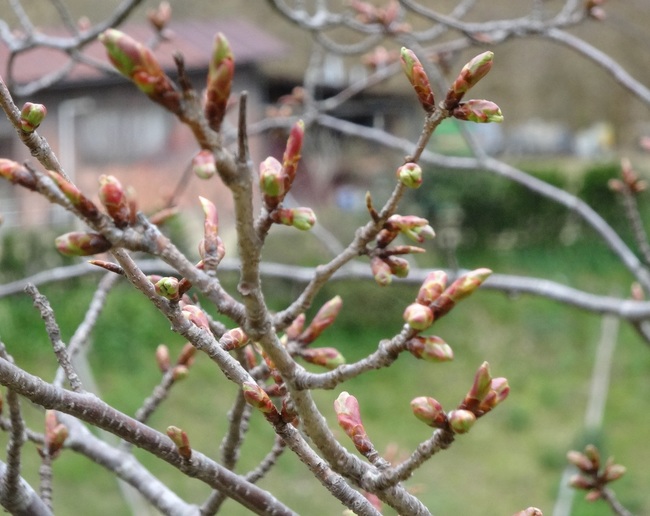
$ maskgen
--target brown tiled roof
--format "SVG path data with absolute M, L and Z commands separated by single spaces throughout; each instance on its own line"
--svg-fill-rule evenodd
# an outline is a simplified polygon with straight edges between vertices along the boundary
M 236 63 L 241 64 L 259 63 L 282 57 L 286 54 L 286 45 L 274 36 L 268 33 L 244 19 L 216 19 L 212 20 L 181 20 L 170 23 L 171 38 L 157 46 L 155 54 L 162 66 L 169 70 L 175 69 L 173 55 L 175 51 L 180 51 L 184 57 L 187 70 L 203 69 L 207 67 L 215 33 L 220 32 L 225 34 L 232 48 Z M 13 80 L 21 85 L 64 67 L 69 60 L 69 56 L 63 52 L 48 48 L 38 48 L 30 50 L 19 55 L 13 65 Z M 76 64 L 68 74 L 63 82 L 68 84 L 100 79 L 103 73 L 86 64 Z M 119 29 L 140 41 L 147 42 L 154 34 L 148 24 L 125 24 Z M 87 56 L 108 63 L 104 47 L 96 41 L 86 46 L 82 53 Z M 4 42 L 0 42 L 0 74 L 7 75 L 8 49 Z M 43 29 L 44 33 L 54 36 L 62 36 L 60 32 Z

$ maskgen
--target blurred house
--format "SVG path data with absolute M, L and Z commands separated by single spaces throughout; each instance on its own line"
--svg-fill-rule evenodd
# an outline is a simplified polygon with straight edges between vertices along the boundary
M 116 73 L 108 73 L 84 64 L 77 64 L 59 82 L 26 98 L 14 98 L 18 106 L 28 100 L 46 105 L 49 114 L 37 131 L 48 140 L 66 172 L 84 192 L 92 195 L 97 191 L 99 174 L 112 174 L 135 189 L 142 210 L 150 212 L 163 206 L 175 190 L 184 189 L 183 202 L 200 194 L 219 196 L 217 181 L 206 184 L 191 176 L 184 176 L 191 159 L 198 149 L 189 130 L 161 108 L 150 101 L 131 83 Z M 177 75 L 173 56 L 178 50 L 183 56 L 187 73 L 199 92 L 203 89 L 214 36 L 218 32 L 223 32 L 229 40 L 236 59 L 236 74 L 232 92 L 248 91 L 250 112 L 259 117 L 268 100 L 270 83 L 259 64 L 281 57 L 288 49 L 282 41 L 244 19 L 184 20 L 172 22 L 169 27 L 169 38 L 162 40 L 155 48 L 155 56 L 170 76 Z M 64 210 L 50 206 L 36 195 L 2 181 L 0 185 L 0 208 L 4 221 L 0 230 L 14 227 L 56 224 L 69 220 Z M 37 48 L 19 55 L 13 64 L 11 77 L 17 84 L 25 84 L 65 68 L 69 60 L 66 54 L 51 49 Z M 6 119 L 2 117 L 0 124 L 0 156 L 20 161 L 27 159 L 34 162 Z M 125 24 L 120 29 L 140 41 L 147 42 L 155 36 L 148 24 Z M 87 58 L 103 65 L 108 64 L 104 46 L 94 41 L 83 50 Z M 0 42 L 0 64 L 3 76 L 7 77 L 8 49 Z

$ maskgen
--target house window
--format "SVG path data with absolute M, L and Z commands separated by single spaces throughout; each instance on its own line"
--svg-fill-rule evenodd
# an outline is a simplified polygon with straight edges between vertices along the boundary
M 129 109 L 95 109 L 91 115 L 80 117 L 79 121 L 78 150 L 81 159 L 87 163 L 97 164 L 114 163 L 125 163 L 154 156 L 158 153 L 163 152 L 172 127 L 170 115 L 157 107 L 144 104 L 137 106 L 129 106 Z

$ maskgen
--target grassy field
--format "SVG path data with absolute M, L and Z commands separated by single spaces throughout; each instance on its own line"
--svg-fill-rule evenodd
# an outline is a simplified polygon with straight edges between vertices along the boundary
M 604 426 L 596 435 L 586 436 L 583 421 L 596 345 L 600 335 L 601 318 L 528 296 L 513 300 L 499 293 L 484 291 L 463 302 L 432 328 L 453 346 L 457 359 L 447 364 L 426 364 L 405 353 L 391 369 L 369 373 L 332 391 L 316 392 L 316 397 L 333 430 L 339 433 L 331 403 L 345 389 L 359 398 L 366 427 L 377 448 L 400 456 L 407 454 L 431 432 L 410 414 L 409 401 L 419 395 L 435 396 L 449 410 L 469 389 L 475 369 L 487 359 L 495 376 L 507 376 L 512 389 L 509 399 L 477 424 L 468 435 L 460 436 L 451 449 L 435 457 L 408 482 L 435 514 L 509 515 L 532 504 L 551 514 L 565 463 L 566 451 L 594 440 L 628 468 L 628 474 L 614 486 L 622 501 L 636 514 L 649 514 L 650 448 L 645 444 L 650 428 L 644 405 L 650 396 L 650 349 L 625 324 L 620 327 Z M 158 343 L 165 342 L 176 352 L 184 342 L 169 331 L 167 322 L 124 284 L 114 291 L 97 328 L 89 356 L 102 397 L 128 414 L 132 414 L 160 379 L 153 354 Z M 319 345 L 337 345 L 351 362 L 374 350 L 380 340 L 400 331 L 402 308 L 415 296 L 416 288 L 397 284 L 383 290 L 363 281 L 330 285 L 319 301 L 340 293 L 346 307 L 336 324 L 321 337 Z M 233 387 L 206 358 L 200 356 L 188 379 L 180 383 L 150 423 L 160 431 L 173 424 L 187 429 L 194 447 L 217 458 Z M 558 248 L 464 256 L 465 266 L 489 266 L 497 270 L 533 273 L 599 292 L 624 292 L 629 279 L 603 249 Z M 96 516 L 129 514 L 115 481 L 101 467 L 65 451 L 55 464 L 55 507 L 57 514 L 81 513 Z M 0 300 L 0 336 L 17 362 L 31 372 L 52 379 L 56 366 L 39 317 L 25 295 Z M 342 514 L 342 509 L 290 454 L 284 455 L 271 475 L 260 483 L 300 514 Z M 66 340 L 82 317 L 96 279 L 43 287 L 57 313 Z M 161 461 L 136 453 L 148 467 L 189 501 L 200 503 L 209 491 L 202 483 L 183 477 Z M 254 468 L 272 442 L 271 433 L 262 419 L 254 416 L 238 472 Z M 283 281 L 267 281 L 267 290 L 278 294 L 270 303 L 278 309 L 297 289 Z M 609 515 L 606 509 L 580 502 L 577 494 L 573 515 Z M 31 445 L 26 446 L 25 478 L 35 481 L 37 456 Z M 23 402 L 30 421 L 38 428 L 39 413 Z M 223 511 L 231 516 L 248 514 L 232 502 Z

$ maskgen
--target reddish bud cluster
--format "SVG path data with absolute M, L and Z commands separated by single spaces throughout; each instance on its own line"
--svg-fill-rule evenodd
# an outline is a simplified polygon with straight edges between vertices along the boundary
M 627 193 L 636 195 L 646 190 L 648 185 L 646 181 L 641 179 L 633 168 L 629 159 L 626 158 L 621 160 L 621 179 L 610 179 L 608 182 L 608 187 L 613 191 L 619 193 Z
M 570 451 L 567 454 L 567 460 L 579 469 L 579 473 L 572 476 L 569 481 L 569 485 L 574 488 L 588 491 L 585 498 L 589 501 L 594 501 L 602 497 L 602 493 L 608 483 L 615 481 L 622 477 L 626 471 L 625 467 L 619 464 L 615 464 L 612 457 L 608 458 L 601 470 L 601 460 L 599 450 L 592 444 L 586 446 L 584 452 Z
M 490 411 L 507 398 L 510 388 L 505 378 L 492 378 L 489 369 L 489 364 L 485 361 L 476 372 L 473 384 L 471 388 L 459 406 L 460 409 L 468 410 L 473 413 L 476 417 L 480 417 Z
M 304 121 L 298 120 L 293 126 L 288 137 L 283 156 L 282 164 L 273 157 L 269 157 L 260 164 L 260 177 L 259 182 L 261 191 L 264 196 L 264 201 L 266 206 L 269 211 L 273 210 L 280 205 L 293 183 L 301 156 L 301 151 L 304 138 Z
M 115 29 L 108 29 L 99 35 L 99 41 L 105 46 L 109 59 L 118 71 L 135 83 L 137 87 L 154 101 L 160 104 L 173 113 L 179 114 L 181 110 L 181 98 L 172 81 L 163 71 L 150 49 L 122 32 Z

